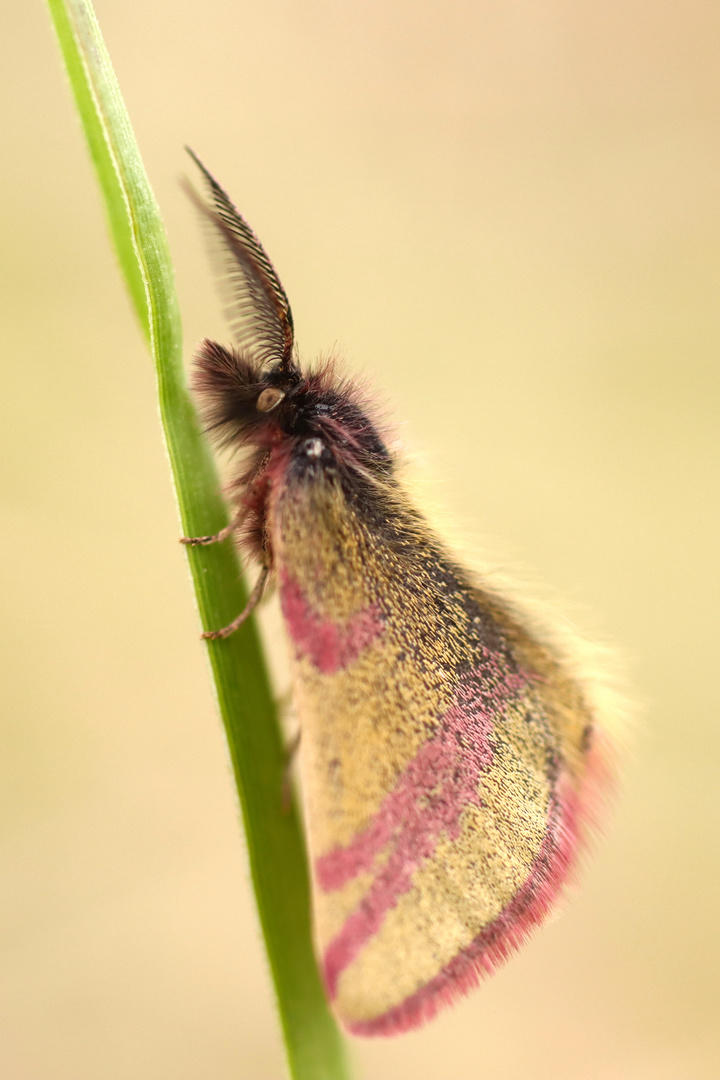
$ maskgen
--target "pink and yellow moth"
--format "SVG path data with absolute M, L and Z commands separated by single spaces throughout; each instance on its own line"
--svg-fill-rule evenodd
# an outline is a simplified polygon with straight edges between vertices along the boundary
M 238 348 L 204 340 L 196 356 L 195 385 L 209 429 L 245 454 L 243 468 L 230 487 L 237 510 L 230 525 L 217 536 L 186 539 L 187 543 L 213 543 L 233 534 L 262 567 L 249 605 L 230 626 L 204 636 L 227 637 L 257 604 L 270 574 L 276 580 L 292 656 L 294 690 L 302 735 L 299 764 L 312 877 L 315 947 L 328 998 L 344 1027 L 357 1035 L 391 1034 L 415 1027 L 473 986 L 517 948 L 552 909 L 582 849 L 609 777 L 611 756 L 588 687 L 555 646 L 518 609 L 461 567 L 409 499 L 371 409 L 356 385 L 339 376 L 332 361 L 303 372 L 295 353 L 292 315 L 284 289 L 261 244 L 219 185 L 195 158 L 208 188 L 210 205 L 198 202 L 224 253 Z

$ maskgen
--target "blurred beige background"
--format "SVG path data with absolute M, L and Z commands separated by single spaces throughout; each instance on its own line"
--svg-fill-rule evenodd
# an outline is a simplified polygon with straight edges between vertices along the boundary
M 195 215 L 178 186 L 187 141 L 226 185 L 267 246 L 289 292 L 305 358 L 335 345 L 391 405 L 403 438 L 426 458 L 435 496 L 466 535 L 550 584 L 587 633 L 617 642 L 645 711 L 612 829 L 567 910 L 479 992 L 416 1035 L 357 1045 L 358 1076 L 371 1080 L 715 1080 L 720 1074 L 720 685 L 718 655 L 720 166 L 720 7 L 713 1 L 519 0 L 204 0 L 98 0 L 97 9 L 171 239 L 185 321 L 187 354 L 205 333 L 227 338 Z M 158 424 L 152 372 L 108 247 L 103 215 L 43 4 L 4 2 L 0 72 L 4 112 L 1 180 L 3 699 L 0 721 L 0 1076 L 5 1080 L 269 1080 L 283 1076 L 283 1058 L 248 883 L 232 785 L 197 626 Z M 282 682 L 281 644 L 272 660 Z

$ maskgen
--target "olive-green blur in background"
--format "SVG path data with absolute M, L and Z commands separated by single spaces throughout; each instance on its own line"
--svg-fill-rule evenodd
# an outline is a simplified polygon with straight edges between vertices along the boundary
M 561 607 L 593 637 L 616 642 L 643 710 L 611 829 L 566 911 L 479 991 L 415 1035 L 357 1045 L 358 1075 L 373 1080 L 715 1080 L 720 1074 L 720 595 L 717 566 L 720 543 L 720 210 L 720 8 L 710 2 L 499 0 L 207 0 L 200 4 L 98 0 L 96 8 L 168 229 L 184 316 L 188 357 L 200 336 L 228 338 L 194 210 L 179 187 L 188 142 L 226 186 L 265 244 L 290 295 L 303 358 L 334 350 L 370 379 L 456 531 L 506 569 L 527 566 L 562 597 Z M 196 619 L 158 422 L 152 368 L 114 265 L 99 198 L 43 4 L 5 2 L 0 70 L 4 133 L 0 177 L 2 416 L 2 698 L 0 724 L 0 1075 L 10 1080 L 274 1080 L 283 1074 L 283 1055 L 249 887 L 230 773 Z M 271 605 L 263 619 L 280 692 L 287 678 L 278 618 Z

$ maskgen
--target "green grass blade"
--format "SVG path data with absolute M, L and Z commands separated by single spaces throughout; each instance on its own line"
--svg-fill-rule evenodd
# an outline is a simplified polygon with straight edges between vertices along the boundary
M 217 532 L 227 521 L 214 462 L 199 428 L 183 375 L 180 319 L 166 235 L 90 0 L 47 0 L 106 206 L 112 237 L 133 304 L 155 360 L 162 419 L 184 534 L 201 535 Z M 283 810 L 281 796 L 285 758 L 265 663 L 254 621 L 250 620 L 230 639 L 208 643 L 217 694 L 230 748 L 246 831 L 251 871 L 282 1022 L 291 1074 L 297 1080 L 344 1080 L 348 1073 L 342 1040 L 326 1004 L 312 952 L 307 868 L 303 837 L 295 808 Z M 203 626 L 210 630 L 228 624 L 244 605 L 246 594 L 232 541 L 211 547 L 187 549 Z

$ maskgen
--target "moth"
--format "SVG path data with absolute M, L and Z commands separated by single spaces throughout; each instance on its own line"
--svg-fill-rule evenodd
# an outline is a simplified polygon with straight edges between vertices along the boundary
M 296 355 L 291 308 L 279 278 L 260 242 L 217 182 L 197 160 L 209 196 L 200 206 L 225 255 L 237 347 L 202 341 L 195 359 L 194 386 L 208 427 L 222 442 L 244 451 L 243 466 L 230 486 L 236 513 L 221 534 L 186 540 L 204 545 L 234 535 L 261 570 L 249 603 L 231 625 L 204 635 L 223 638 L 237 628 L 260 599 L 270 576 L 276 582 L 291 652 L 294 692 L 301 731 L 299 762 L 312 881 L 316 954 L 329 1000 L 344 1028 L 358 1035 L 387 1035 L 415 1027 L 473 986 L 517 949 L 554 906 L 586 841 L 599 803 L 612 775 L 610 748 L 588 686 L 551 640 L 511 603 L 461 565 L 408 497 L 371 405 L 354 382 L 340 376 L 332 360 L 305 371 Z

